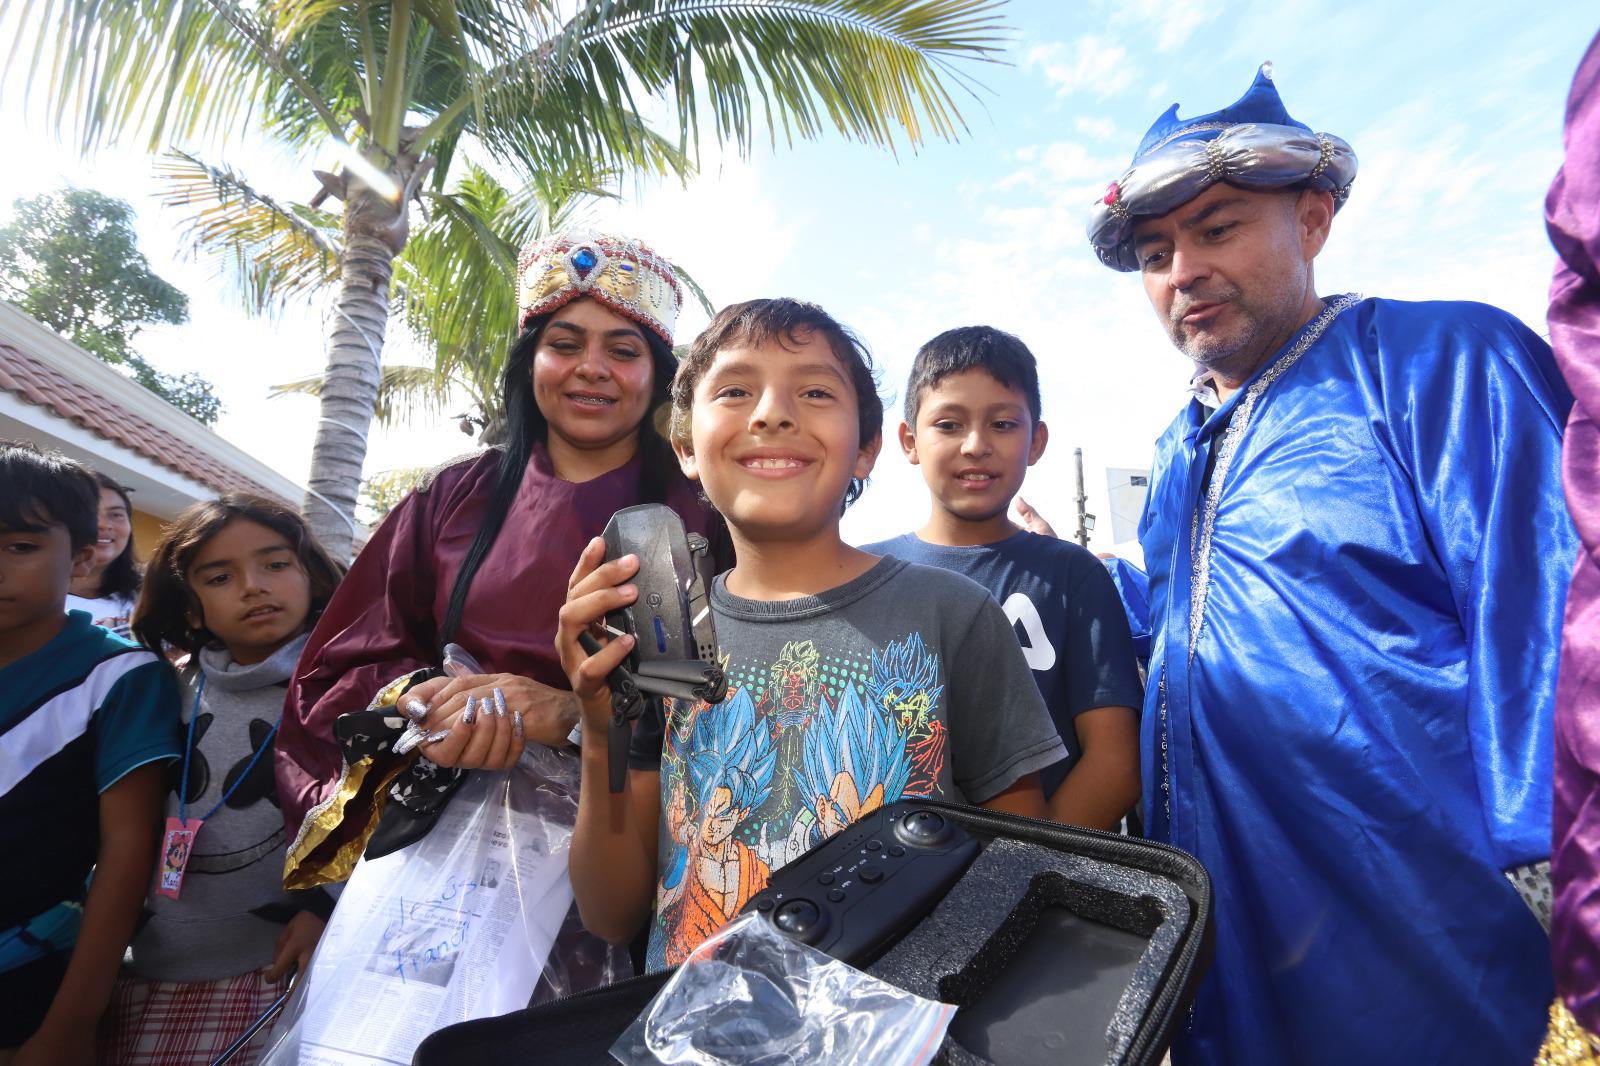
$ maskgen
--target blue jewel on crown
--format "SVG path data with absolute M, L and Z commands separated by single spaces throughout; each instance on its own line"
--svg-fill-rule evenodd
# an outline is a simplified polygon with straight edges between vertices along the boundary
M 563 259 L 570 279 L 580 288 L 588 288 L 605 270 L 609 264 L 609 259 L 602 251 L 590 245 L 580 245 L 569 252 Z

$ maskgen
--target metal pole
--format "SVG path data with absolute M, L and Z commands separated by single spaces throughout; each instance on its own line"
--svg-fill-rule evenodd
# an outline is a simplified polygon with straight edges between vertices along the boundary
M 1075 448 L 1074 452 L 1076 472 L 1077 496 L 1076 496 L 1078 520 L 1076 538 L 1082 547 L 1087 547 L 1089 536 L 1088 531 L 1086 509 L 1086 496 L 1084 482 L 1082 454 L 1082 448 Z

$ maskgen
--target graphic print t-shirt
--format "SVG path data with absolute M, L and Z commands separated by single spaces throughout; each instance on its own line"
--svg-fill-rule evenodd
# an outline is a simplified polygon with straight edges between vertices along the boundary
M 658 884 L 647 959 L 652 970 L 677 963 L 766 886 L 771 873 L 860 817 L 901 798 L 933 797 L 980 804 L 1066 755 L 1004 614 L 981 587 L 957 574 L 886 558 L 857 579 L 820 595 L 774 603 L 731 596 L 720 577 L 711 591 L 715 622 L 729 682 L 729 696 L 719 705 L 671 700 L 664 731 L 641 728 L 635 734 L 631 762 L 637 769 L 660 769 L 662 817 L 658 847 Z
M 1068 758 L 1041 775 L 1046 796 L 1054 793 L 1080 756 L 1074 719 L 1085 710 L 1111 706 L 1140 708 L 1144 697 L 1128 622 L 1115 584 L 1100 561 L 1081 545 L 1022 530 L 1000 541 L 985 545 L 949 546 L 930 544 L 912 533 L 862 548 L 867 551 L 950 570 L 968 577 L 990 590 L 1011 624 L 1047 706 L 1068 750 Z

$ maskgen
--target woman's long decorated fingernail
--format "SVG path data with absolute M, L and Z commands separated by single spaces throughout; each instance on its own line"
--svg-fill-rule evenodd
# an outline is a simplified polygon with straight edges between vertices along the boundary
M 451 728 L 447 727 L 429 735 L 425 742 L 430 745 L 435 744 L 447 738 L 452 732 Z
M 405 714 L 415 720 L 420 720 L 426 717 L 429 707 L 416 697 L 410 697 L 404 703 L 402 709 Z
M 495 712 L 498 717 L 505 717 L 507 713 L 507 704 L 503 693 L 501 689 L 497 687 L 492 690 L 495 708 Z
M 396 755 L 405 755 L 419 745 L 428 735 L 427 731 L 413 724 L 407 727 L 406 731 L 392 744 L 392 752 Z
M 462 724 L 470 726 L 473 722 L 478 710 L 479 706 L 478 702 L 474 696 L 469 694 L 467 697 L 461 719 Z
M 512 726 L 514 738 L 519 740 L 523 738 L 524 734 L 524 725 L 522 712 L 520 710 L 512 712 Z

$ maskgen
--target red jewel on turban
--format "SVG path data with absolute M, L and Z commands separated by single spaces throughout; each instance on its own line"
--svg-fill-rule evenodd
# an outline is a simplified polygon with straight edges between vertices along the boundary
M 1102 202 L 1107 205 L 1111 205 L 1115 203 L 1119 197 L 1120 191 L 1118 184 L 1113 181 L 1108 187 Z

